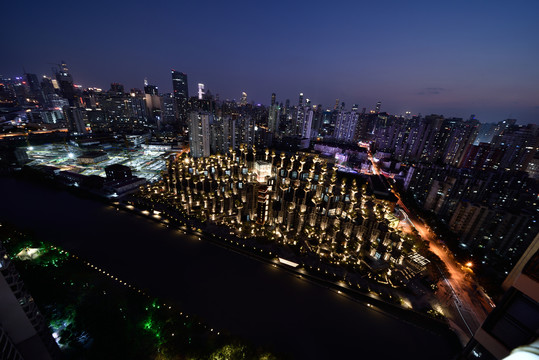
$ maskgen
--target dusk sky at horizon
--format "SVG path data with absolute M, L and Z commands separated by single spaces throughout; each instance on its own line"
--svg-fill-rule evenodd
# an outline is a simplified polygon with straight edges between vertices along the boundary
M 111 81 L 122 83 L 127 88 L 142 88 L 144 77 L 164 93 L 172 90 L 170 68 L 187 73 L 190 95 L 195 95 L 197 83 L 201 82 L 214 94 L 218 93 L 221 99 L 239 99 L 243 90 L 248 94 L 248 100 L 268 105 L 273 91 L 280 103 L 288 99 L 296 105 L 300 91 L 315 104 L 333 108 L 336 97 L 345 102 L 348 109 L 354 104 L 372 110 L 377 101 L 382 101 L 382 111 L 400 115 L 407 111 L 424 115 L 433 113 L 468 118 L 472 113 L 482 122 L 494 122 L 515 117 L 519 123 L 539 123 L 539 1 L 358 1 L 312 1 L 274 2 L 235 1 L 175 2 L 158 0 L 119 2 L 4 1 L 0 6 L 4 25 L 0 37 L 4 50 L 0 60 L 0 75 L 21 76 L 23 67 L 30 73 L 51 75 L 51 63 L 67 62 L 76 84 L 109 89 Z

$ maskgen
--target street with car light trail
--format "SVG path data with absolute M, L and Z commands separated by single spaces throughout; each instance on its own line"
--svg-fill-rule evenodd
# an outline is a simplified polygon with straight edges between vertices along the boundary
M 421 238 L 429 242 L 429 249 L 445 263 L 450 277 L 444 277 L 443 282 L 439 283 L 440 287 L 436 294 L 444 309 L 445 314 L 451 322 L 453 329 L 457 331 L 463 342 L 471 338 L 493 308 L 494 304 L 488 296 L 473 279 L 473 263 L 460 264 L 446 246 L 437 239 L 435 234 L 403 203 L 400 194 L 392 187 L 391 191 L 398 199 L 397 205 L 401 208 L 404 215 L 403 221 L 408 223 L 412 227 L 416 229 Z M 370 150 L 368 150 L 368 156 L 372 164 L 373 174 L 382 176 L 377 163 L 374 159 Z

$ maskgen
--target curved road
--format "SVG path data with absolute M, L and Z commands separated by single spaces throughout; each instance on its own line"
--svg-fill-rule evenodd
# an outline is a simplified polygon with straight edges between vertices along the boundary
M 442 244 L 437 239 L 435 234 L 419 219 L 406 206 L 402 201 L 400 194 L 393 189 L 390 189 L 398 199 L 397 203 L 403 210 L 410 225 L 415 228 L 423 239 L 429 241 L 429 249 L 442 260 L 447 267 L 450 277 L 437 285 L 441 286 L 436 294 L 445 311 L 445 315 L 451 320 L 452 327 L 459 333 L 463 342 L 467 342 L 480 326 L 494 306 L 493 302 L 475 282 L 473 278 L 471 269 L 457 262 L 452 253 Z M 369 149 L 368 155 L 371 162 L 374 174 L 382 176 L 378 168 L 378 164 L 374 162 L 372 155 Z

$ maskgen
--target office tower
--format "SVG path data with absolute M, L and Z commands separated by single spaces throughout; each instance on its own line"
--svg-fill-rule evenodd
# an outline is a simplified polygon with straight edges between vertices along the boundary
M 172 124 L 175 122 L 176 118 L 176 109 L 174 97 L 172 93 L 163 94 L 161 98 L 162 102 L 161 110 L 162 122 L 166 124 Z
M 275 105 L 276 101 L 276 94 L 274 93 L 272 93 L 271 98 L 271 104 L 272 106 Z
M 298 108 L 303 106 L 304 105 L 303 103 L 303 99 L 304 95 L 305 94 L 301 93 L 299 94 L 298 107 Z
M 50 333 L 43 317 L 39 311 L 30 293 L 26 290 L 25 286 L 2 244 L 0 242 L 0 358 L 5 359 L 52 359 L 51 354 L 57 353 L 58 349 Z
M 339 99 L 336 99 L 334 107 L 334 110 L 338 110 L 339 106 Z
M 173 94 L 176 104 L 176 114 L 178 118 L 180 127 L 183 128 L 187 127 L 188 119 L 188 99 L 189 99 L 187 74 L 173 70 L 171 70 L 172 78 Z
M 73 79 L 65 62 L 63 60 L 60 66 L 60 70 L 56 74 L 56 79 L 61 93 L 64 98 L 68 101 L 70 106 L 74 106 L 76 101 L 75 96 L 75 91 L 73 83 Z
M 213 123 L 213 116 L 211 113 L 203 111 L 193 111 L 189 113 L 189 141 L 191 157 L 197 158 L 200 157 L 206 157 L 210 155 L 210 124 Z
M 379 114 L 377 113 L 380 113 L 381 105 L 381 101 L 378 101 L 376 105 L 375 112 L 375 113 Z

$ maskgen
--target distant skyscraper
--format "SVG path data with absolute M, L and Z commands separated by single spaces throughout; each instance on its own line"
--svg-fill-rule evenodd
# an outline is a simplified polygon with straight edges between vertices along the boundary
M 380 113 L 381 105 L 381 101 L 378 101 L 376 105 L 375 111 L 376 113 Z
M 70 106 L 73 106 L 75 103 L 75 93 L 73 83 L 73 79 L 65 62 L 63 60 L 60 66 L 60 70 L 56 74 L 56 79 L 61 92 L 63 97 L 68 100 Z
M 181 127 L 185 127 L 187 124 L 187 111 L 189 94 L 188 93 L 188 82 L 186 74 L 175 70 L 171 70 L 172 75 L 173 95 L 176 102 L 177 114 Z
M 275 105 L 276 99 L 276 94 L 274 93 L 272 93 L 271 98 L 271 105 Z
M 173 94 L 169 93 L 163 95 L 162 99 L 162 107 L 161 105 L 162 113 L 162 121 L 167 124 L 172 124 L 175 122 L 176 116 L 176 112 L 175 103 L 174 99 Z
M 188 86 L 187 75 L 178 71 L 172 70 L 173 92 L 174 96 L 176 100 L 187 100 L 189 96 L 188 91 Z
M 302 93 L 299 94 L 298 107 L 304 106 L 303 105 L 303 98 L 304 94 Z

